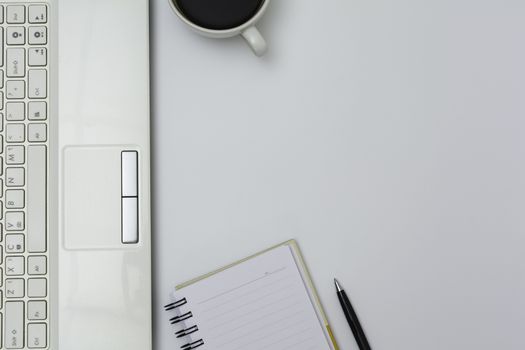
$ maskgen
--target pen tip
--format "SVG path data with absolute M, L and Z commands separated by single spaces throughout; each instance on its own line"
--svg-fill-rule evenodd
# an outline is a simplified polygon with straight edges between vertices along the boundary
M 334 280 L 334 281 L 337 291 L 340 292 L 342 291 L 342 288 L 339 282 L 335 277 Z

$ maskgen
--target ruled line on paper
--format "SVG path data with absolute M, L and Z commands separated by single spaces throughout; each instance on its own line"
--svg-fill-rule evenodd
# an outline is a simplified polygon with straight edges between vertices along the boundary
M 228 294 L 234 291 L 261 280 L 283 271 L 287 268 L 283 267 L 278 269 L 271 272 L 267 272 L 262 276 L 250 281 L 236 287 L 224 292 L 197 303 L 201 305 L 208 302 L 212 300 Z
M 303 329 L 300 331 L 290 334 L 288 333 L 283 337 L 271 344 L 267 344 L 266 348 L 269 346 L 274 346 L 280 342 L 288 338 L 292 338 L 296 336 L 300 335 L 308 331 L 311 331 L 310 327 Z M 256 343 L 264 339 L 269 335 L 265 334 L 264 336 L 254 339 L 235 348 L 229 348 L 229 350 L 233 350 L 246 349 L 246 345 L 247 346 L 251 344 Z M 280 347 L 276 347 L 272 348 L 278 350 L 279 348 Z M 260 348 L 256 350 L 261 350 L 265 348 Z M 283 349 L 282 346 L 280 349 Z M 252 349 L 255 350 L 257 349 Z
M 303 344 L 308 341 L 311 341 L 312 337 L 313 336 L 309 336 L 309 337 L 302 340 L 293 344 L 289 345 L 286 346 L 286 349 L 293 349 L 295 346 Z M 256 349 L 259 350 L 264 350 L 274 346 L 277 342 L 276 343 L 272 343 L 262 348 Z M 301 350 L 308 350 L 306 349 L 305 349 L 301 347 Z M 309 349 L 311 349 L 310 347 Z
M 277 292 L 283 292 L 281 290 L 268 294 L 267 296 L 257 299 L 257 301 L 250 300 L 249 302 L 242 304 L 238 305 L 234 305 L 235 309 L 229 308 L 231 309 L 227 309 L 222 313 L 217 314 L 213 317 L 201 318 L 206 322 L 210 322 L 215 320 L 225 315 L 230 314 L 233 310 L 238 311 L 243 309 L 243 307 L 258 305 L 255 303 L 270 297 L 276 295 Z M 290 294 L 288 293 L 287 295 L 279 299 L 270 302 L 263 305 L 259 305 L 253 310 L 249 310 L 243 314 L 245 314 L 248 312 L 256 312 L 262 309 L 282 302 L 291 298 L 295 296 L 294 292 Z M 206 310 L 203 310 L 203 314 L 206 314 Z
M 296 303 L 289 305 L 278 310 L 274 310 L 271 312 L 261 317 L 255 319 L 251 319 L 248 323 L 253 323 L 267 317 L 273 316 L 273 315 L 289 309 L 297 305 L 299 305 L 299 302 L 296 302 Z M 240 317 L 235 317 L 227 321 L 220 324 L 222 327 L 224 324 L 228 324 L 235 321 L 252 316 L 252 314 L 246 314 Z M 218 326 L 216 326 L 212 327 L 208 326 L 211 333 L 213 330 L 217 330 L 224 331 Z
M 264 300 L 274 295 L 278 292 L 281 292 L 282 290 L 286 290 L 287 286 L 288 287 L 292 285 L 289 283 L 285 285 L 280 285 L 280 286 L 282 289 L 277 290 L 264 294 L 256 299 L 258 301 Z M 250 299 L 250 300 L 242 304 L 238 304 L 237 307 L 239 309 L 245 306 L 250 305 L 255 301 L 252 299 Z M 240 296 L 239 299 L 240 299 L 246 295 L 242 295 L 244 296 Z M 225 305 L 228 306 L 230 305 Z
M 271 326 L 276 326 L 280 330 L 271 332 L 272 335 L 278 334 L 278 332 L 289 331 L 290 327 L 286 327 L 286 323 L 282 323 L 285 321 L 291 320 L 295 321 L 295 317 L 300 314 L 306 312 L 303 310 L 299 310 L 299 311 L 289 315 L 285 318 L 282 318 L 276 321 L 274 320 L 265 324 L 258 325 L 258 327 L 252 331 L 239 334 L 240 329 L 244 328 L 244 325 L 232 330 L 237 336 L 232 340 L 227 340 L 227 341 L 217 345 L 219 347 L 226 345 L 231 345 L 232 342 L 238 341 L 249 336 L 251 336 L 255 333 L 259 332 L 262 330 L 269 330 Z M 222 334 L 214 338 L 214 341 L 221 338 L 232 334 Z M 303 320 L 298 322 L 294 322 L 292 325 L 296 326 L 304 323 L 307 321 Z
M 202 310 L 207 313 L 222 308 L 229 305 L 230 303 L 258 293 L 279 284 L 281 282 L 285 281 L 288 283 L 285 285 L 280 285 L 280 288 L 286 288 L 290 286 L 291 282 L 289 282 L 289 273 L 283 277 L 257 288 L 255 288 L 243 294 L 236 296 L 214 306 L 209 307 Z M 272 295 L 273 292 L 265 294 L 262 298 L 268 295 Z

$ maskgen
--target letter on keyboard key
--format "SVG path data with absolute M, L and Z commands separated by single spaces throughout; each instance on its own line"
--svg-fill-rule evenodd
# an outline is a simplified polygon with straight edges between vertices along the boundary
M 24 164 L 25 160 L 25 153 L 24 146 L 7 146 L 5 151 L 6 153 L 6 165 L 19 165 Z
M 13 278 L 15 279 L 6 279 L 5 282 L 5 297 L 8 298 L 23 298 L 25 294 L 24 286 L 25 280 L 23 279 L 17 278 Z
M 27 198 L 26 202 L 27 212 L 27 248 L 30 253 L 40 252 L 39 253 L 45 252 L 47 247 L 46 240 L 47 233 L 46 230 L 46 165 L 46 146 L 33 146 L 31 145 L 27 147 Z
M 46 70 L 42 69 L 32 69 L 34 70 L 29 70 L 28 75 L 28 86 L 29 84 L 28 92 L 29 98 L 34 99 L 43 99 L 47 97 L 47 74 Z
M 24 177 L 25 173 L 24 168 L 6 168 L 6 185 L 7 187 L 11 187 L 24 186 Z
M 24 273 L 24 257 L 22 256 L 7 256 L 6 259 L 5 265 L 6 271 L 5 270 L 6 276 L 19 275 L 23 275 Z
M 5 248 L 6 254 L 10 254 L 17 253 L 19 254 L 24 252 L 25 248 L 24 239 L 24 235 L 22 234 L 7 234 L 5 237 Z M 7 262 L 9 258 L 10 257 L 6 258 L 6 262 Z M 22 271 L 23 269 L 23 261 L 22 263 Z M 30 258 L 28 256 L 28 263 Z M 7 271 L 6 269 L 6 273 L 7 275 Z M 16 257 L 11 257 L 14 258 Z
M 25 205 L 25 197 L 24 190 L 20 190 L 16 189 L 18 190 L 6 190 L 5 195 L 5 205 L 7 209 L 23 209 Z
M 19 349 L 23 348 L 24 344 L 24 303 L 19 301 L 15 301 L 11 302 L 5 302 L 4 338 L 4 345 L 6 349 Z
M 23 231 L 25 228 L 25 217 L 24 212 L 20 211 L 16 212 L 6 212 L 5 217 L 6 232 L 7 231 Z

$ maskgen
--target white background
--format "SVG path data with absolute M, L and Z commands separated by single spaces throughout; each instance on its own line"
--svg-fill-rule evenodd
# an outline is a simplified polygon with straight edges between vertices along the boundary
M 166 0 L 152 0 L 152 73 L 154 165 L 155 350 L 174 350 L 176 342 L 166 316 L 161 310 L 173 285 L 285 240 L 296 237 L 302 249 L 342 350 L 357 349 L 337 301 L 332 280 L 336 275 L 346 287 L 374 349 L 403 350 L 472 349 L 525 349 L 525 298 L 525 2 L 521 0 L 274 0 L 260 27 L 270 45 L 270 53 L 260 60 L 254 56 L 240 38 L 222 41 L 203 38 L 189 31 L 172 13 Z

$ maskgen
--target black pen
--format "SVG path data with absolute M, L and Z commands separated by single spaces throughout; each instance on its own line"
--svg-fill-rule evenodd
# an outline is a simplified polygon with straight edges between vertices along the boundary
M 343 311 L 352 331 L 356 341 L 360 350 L 372 350 L 369 344 L 355 312 L 344 290 L 339 283 L 337 279 L 334 279 L 338 297 L 342 307 Z

